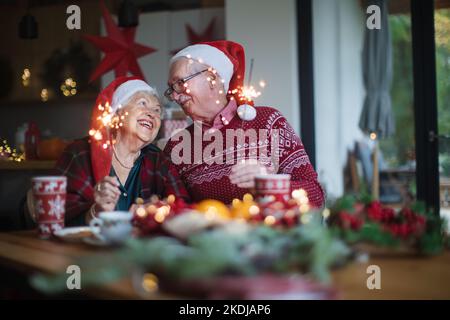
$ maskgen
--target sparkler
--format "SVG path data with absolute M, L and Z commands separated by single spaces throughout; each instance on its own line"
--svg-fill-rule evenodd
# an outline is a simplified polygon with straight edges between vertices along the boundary
M 110 106 L 108 101 L 104 106 L 100 103 L 97 107 L 100 114 L 97 118 L 98 124 L 97 129 L 93 128 L 89 129 L 89 135 L 97 141 L 103 142 L 102 146 L 105 150 L 116 142 L 111 135 L 111 130 L 118 129 L 123 126 L 123 120 L 128 116 L 128 112 L 126 112 L 122 115 L 118 115 Z M 103 134 L 101 131 L 105 131 Z M 119 110 L 121 107 L 119 105 Z M 106 133 L 106 136 L 103 135 Z

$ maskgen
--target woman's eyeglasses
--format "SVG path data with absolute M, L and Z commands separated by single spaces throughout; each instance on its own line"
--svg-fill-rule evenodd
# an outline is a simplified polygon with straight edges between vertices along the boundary
M 169 87 L 164 93 L 164 95 L 168 100 L 173 101 L 172 97 L 173 92 L 175 92 L 179 94 L 184 93 L 186 89 L 186 82 L 195 77 L 206 71 L 210 69 L 206 69 L 188 76 L 184 78 L 178 80 L 171 85 Z

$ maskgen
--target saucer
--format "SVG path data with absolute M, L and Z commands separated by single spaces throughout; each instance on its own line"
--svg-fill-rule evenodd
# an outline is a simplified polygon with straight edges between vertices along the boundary
M 60 239 L 69 242 L 79 242 L 84 240 L 95 236 L 95 228 L 87 227 L 67 227 L 69 228 L 64 228 L 54 232 L 54 236 L 55 236 Z

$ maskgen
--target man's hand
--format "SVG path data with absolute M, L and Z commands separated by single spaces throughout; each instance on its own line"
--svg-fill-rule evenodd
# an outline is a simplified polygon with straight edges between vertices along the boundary
M 266 167 L 260 163 L 255 159 L 249 159 L 237 164 L 232 167 L 230 178 L 231 183 L 236 185 L 241 188 L 254 188 L 255 184 L 255 176 L 268 173 Z

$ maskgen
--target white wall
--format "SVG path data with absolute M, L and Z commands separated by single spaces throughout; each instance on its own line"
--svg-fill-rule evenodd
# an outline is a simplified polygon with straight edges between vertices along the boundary
M 364 97 L 364 89 L 362 81 L 362 72 L 361 57 L 365 24 L 365 17 L 358 0 L 313 0 L 313 24 L 315 99 L 316 133 L 316 169 L 321 180 L 326 186 L 329 196 L 340 196 L 343 192 L 343 168 L 346 162 L 348 148 L 353 148 L 354 141 L 363 137 L 358 125 Z
M 267 86 L 261 91 L 262 95 L 256 99 L 256 105 L 263 105 L 275 107 L 281 111 L 298 133 L 300 128 L 298 79 L 296 14 L 295 0 L 284 0 L 280 1 L 268 0 L 225 0 L 225 17 L 226 39 L 242 43 L 246 51 L 247 79 L 251 58 L 255 58 L 252 79 L 252 84 L 257 84 L 262 79 L 267 82 Z

